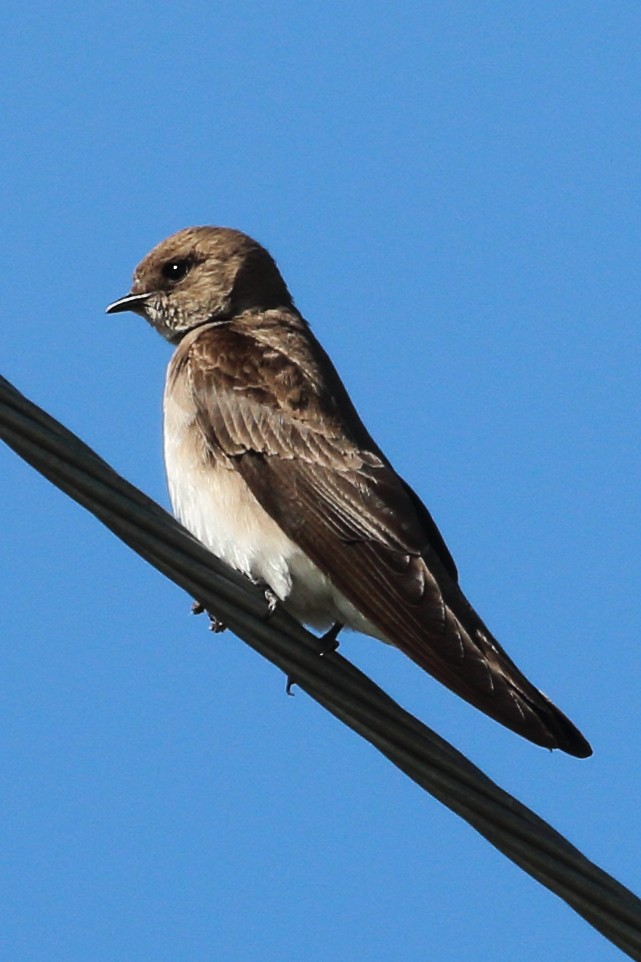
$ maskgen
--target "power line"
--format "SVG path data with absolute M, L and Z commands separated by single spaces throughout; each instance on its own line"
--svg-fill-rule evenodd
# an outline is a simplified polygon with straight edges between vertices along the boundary
M 460 816 L 516 864 L 556 894 L 631 958 L 641 961 L 641 900 L 585 857 L 547 823 L 499 787 L 452 746 L 400 706 L 338 652 L 319 657 L 321 642 L 280 609 L 270 615 L 262 591 L 216 558 L 161 507 L 120 476 L 76 436 L 17 391 L 10 383 L 0 376 L 0 437 L 33 467 L 95 515 L 126 544 L 201 603 L 250 646 L 282 670 L 319 703 L 372 744 L 419 785 Z

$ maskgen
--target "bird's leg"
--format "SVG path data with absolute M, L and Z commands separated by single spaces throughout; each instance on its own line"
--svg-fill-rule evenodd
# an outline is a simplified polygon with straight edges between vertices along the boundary
M 264 590 L 264 596 L 268 606 L 267 617 L 268 618 L 274 613 L 278 605 L 279 599 L 273 590 L 267 585 Z
M 249 576 L 249 579 L 253 585 L 260 587 L 262 589 L 264 598 L 267 603 L 267 611 L 265 615 L 267 620 L 275 611 L 280 600 L 273 590 L 264 579 L 256 577 Z
M 328 631 L 323 634 L 319 640 L 323 643 L 323 649 L 320 653 L 321 657 L 337 650 L 339 646 L 338 635 L 344 626 L 342 623 L 337 622 L 332 625 Z
M 319 653 L 321 657 L 337 650 L 339 646 L 338 635 L 344 626 L 342 623 L 337 622 L 332 625 L 330 629 L 321 636 L 319 640 L 323 643 L 323 648 Z M 292 686 L 297 683 L 293 677 L 288 675 L 286 683 L 286 694 L 293 696 Z
M 219 633 L 226 630 L 226 625 L 215 616 L 211 612 L 207 611 L 209 619 L 209 630 L 215 633 Z M 194 601 L 191 607 L 192 614 L 198 615 L 204 613 L 206 610 L 205 606 L 198 602 Z
M 264 586 L 264 595 L 268 608 L 266 615 L 267 619 L 274 613 L 277 607 L 279 599 L 272 589 L 268 586 Z M 215 616 L 211 612 L 207 611 L 210 621 L 209 630 L 218 633 L 226 630 L 226 625 Z M 201 603 L 194 601 L 191 609 L 193 614 L 202 614 L 206 609 Z
M 226 630 L 227 626 L 219 619 L 214 615 L 208 612 L 209 620 L 209 630 L 214 633 L 220 633 Z

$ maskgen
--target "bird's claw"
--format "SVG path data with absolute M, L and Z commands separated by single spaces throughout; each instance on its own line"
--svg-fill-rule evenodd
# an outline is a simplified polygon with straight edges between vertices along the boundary
M 321 657 L 337 650 L 339 646 L 338 635 L 344 626 L 340 623 L 336 622 L 319 640 L 323 643 L 323 647 L 319 654 Z M 291 688 L 297 683 L 295 678 L 288 674 L 286 682 L 286 694 L 291 696 L 295 695 Z
M 323 634 L 319 640 L 323 643 L 323 648 L 320 653 L 321 657 L 336 651 L 339 647 L 338 635 L 344 626 L 342 623 L 337 622 L 332 625 L 328 631 Z
M 272 614 L 273 615 L 277 607 L 279 600 L 277 596 L 274 592 L 270 587 L 265 587 L 264 592 L 264 596 L 267 603 L 268 608 L 267 615 L 268 619 Z
M 198 615 L 207 611 L 209 619 L 209 630 L 215 633 L 220 633 L 226 630 L 226 626 L 223 622 L 210 612 L 206 610 L 205 606 L 198 602 L 194 601 L 191 607 L 192 614 Z

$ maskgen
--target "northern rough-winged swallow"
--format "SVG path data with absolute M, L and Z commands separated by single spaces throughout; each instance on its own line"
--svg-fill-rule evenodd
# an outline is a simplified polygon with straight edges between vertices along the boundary
M 568 718 L 519 671 L 460 590 L 456 566 L 427 508 L 395 470 L 364 427 L 335 369 L 297 309 L 272 257 L 261 245 L 237 230 L 196 226 L 178 232 L 155 247 L 136 268 L 130 293 L 106 308 L 109 313 L 131 310 L 141 315 L 177 348 L 168 367 L 164 399 L 164 451 L 172 508 L 182 523 L 220 558 L 255 581 L 262 582 L 296 619 L 317 628 L 348 626 L 396 646 L 439 681 L 490 716 L 535 743 L 583 758 L 592 754 L 589 744 Z

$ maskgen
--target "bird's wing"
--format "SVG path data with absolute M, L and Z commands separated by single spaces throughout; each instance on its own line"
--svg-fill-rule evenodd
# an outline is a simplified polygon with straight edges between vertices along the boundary
M 567 718 L 523 676 L 499 645 L 460 591 L 453 563 L 432 518 L 412 490 L 402 481 L 368 436 L 332 367 L 329 391 L 323 390 L 283 353 L 274 349 L 262 349 L 251 336 L 234 331 L 211 329 L 194 340 L 185 359 L 200 428 L 211 448 L 225 453 L 270 516 L 381 634 L 446 686 L 498 721 L 537 743 L 579 755 L 589 754 L 591 748 Z

